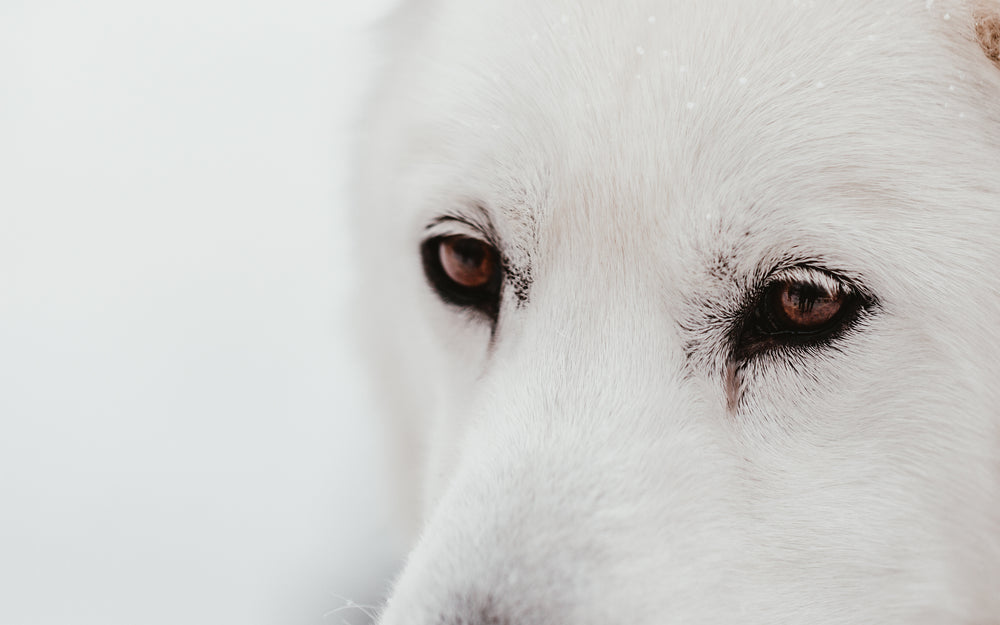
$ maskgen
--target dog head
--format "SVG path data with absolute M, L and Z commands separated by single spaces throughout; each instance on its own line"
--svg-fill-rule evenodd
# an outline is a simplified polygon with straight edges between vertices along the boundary
M 394 453 L 420 536 L 382 620 L 385 625 L 656 623 L 996 623 L 1000 609 L 1000 68 L 995 65 L 1000 7 L 938 1 L 751 2 L 438 0 L 409 3 L 388 26 L 395 51 L 372 106 L 360 175 L 364 314 L 395 437 Z

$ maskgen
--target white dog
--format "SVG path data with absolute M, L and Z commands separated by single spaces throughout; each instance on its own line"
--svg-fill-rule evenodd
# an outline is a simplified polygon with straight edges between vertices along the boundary
M 1000 624 L 1000 3 L 953 0 L 479 0 L 413 0 L 387 25 L 395 53 L 371 109 L 360 174 L 364 308 L 396 438 L 395 453 L 420 537 L 380 621 L 385 625 L 808 624 Z

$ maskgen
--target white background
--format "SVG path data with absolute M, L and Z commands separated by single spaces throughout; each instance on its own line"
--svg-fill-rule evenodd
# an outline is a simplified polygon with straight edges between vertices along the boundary
M 1 0 L 0 5 L 0 624 L 341 624 L 361 617 L 344 600 L 375 601 L 396 566 L 379 471 L 377 436 L 350 344 L 345 309 L 365 290 L 352 279 L 346 219 L 350 130 L 373 57 L 368 29 L 392 0 L 319 0 L 251 1 Z

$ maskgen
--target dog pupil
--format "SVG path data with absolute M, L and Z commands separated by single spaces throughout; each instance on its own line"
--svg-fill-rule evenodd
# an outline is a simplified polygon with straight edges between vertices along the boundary
M 460 262 L 470 270 L 475 270 L 480 268 L 484 263 L 486 252 L 483 245 L 479 242 L 472 239 L 462 239 L 453 244 L 452 249 Z
M 814 286 L 802 284 L 794 284 L 789 287 L 788 296 L 794 307 L 801 313 L 805 313 L 810 312 L 818 299 L 820 295 Z
M 812 284 L 798 282 L 786 284 L 780 294 L 780 302 L 783 313 L 790 323 L 801 328 L 817 327 L 829 321 L 835 316 L 842 306 L 842 297 L 827 290 Z

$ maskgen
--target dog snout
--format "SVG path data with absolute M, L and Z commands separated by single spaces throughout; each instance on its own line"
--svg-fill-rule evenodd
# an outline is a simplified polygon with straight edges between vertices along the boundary
M 471 590 L 467 592 L 452 594 L 435 606 L 430 605 L 426 594 L 423 602 L 408 600 L 405 607 L 398 601 L 394 601 L 379 621 L 378 625 L 554 625 L 575 622 L 567 613 L 571 606 L 553 609 L 557 602 L 540 601 L 540 597 L 530 598 L 526 595 L 521 597 L 504 594 L 502 598 L 492 591 Z
M 396 588 L 381 625 L 482 624 L 550 625 L 612 623 L 620 618 L 637 623 L 651 622 L 642 596 L 629 588 L 613 588 L 614 580 L 625 571 L 638 577 L 663 578 L 670 595 L 682 593 L 687 604 L 695 604 L 690 580 L 717 582 L 716 562 L 738 550 L 725 548 L 730 537 L 715 530 L 710 515 L 729 513 L 719 496 L 725 464 L 698 461 L 713 446 L 691 427 L 672 426 L 671 434 L 627 443 L 610 434 L 598 437 L 575 421 L 557 419 L 557 411 L 549 411 L 549 426 L 535 440 L 513 439 L 495 426 L 470 439 L 470 446 L 446 494 L 440 499 Z M 647 465 L 655 479 L 635 479 Z M 677 401 L 674 408 L 680 416 L 685 403 Z M 669 567 L 664 567 L 659 556 L 668 555 Z M 626 414 L 607 412 L 621 422 Z
M 515 621 L 499 605 L 492 595 L 488 594 L 484 595 L 474 594 L 466 595 L 454 602 L 450 610 L 445 609 L 430 621 L 442 625 L 513 625 Z

